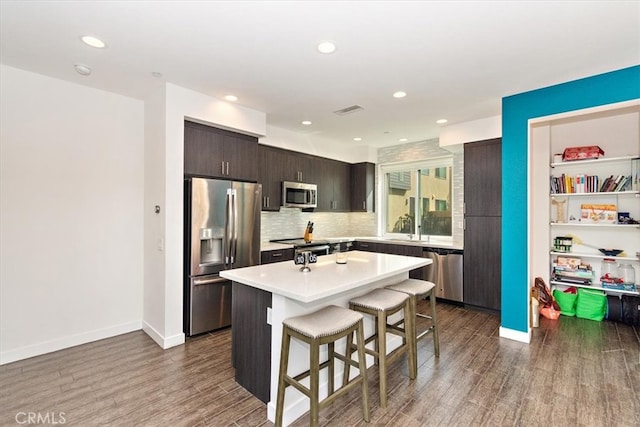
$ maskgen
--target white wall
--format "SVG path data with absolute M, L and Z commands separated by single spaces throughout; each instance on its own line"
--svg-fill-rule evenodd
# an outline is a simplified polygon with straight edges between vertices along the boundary
M 143 245 L 143 105 L 140 101 L 1 65 L 0 145 L 0 364 L 139 329 L 142 317 Z
M 329 158 L 350 163 L 367 162 L 377 163 L 377 150 L 373 147 L 340 143 L 333 140 L 327 139 L 312 133 L 298 133 L 273 126 L 267 126 L 266 136 L 259 138 L 259 143 L 262 144 L 309 154 L 317 156 Z
M 439 138 L 439 145 L 448 149 L 452 149 L 455 145 L 466 143 L 501 137 L 502 135 L 502 116 L 494 116 L 492 117 L 441 127 Z
M 145 229 L 144 233 L 145 249 L 144 269 L 145 273 L 144 291 L 145 301 L 143 329 L 164 349 L 184 342 L 183 323 L 183 186 L 184 119 L 188 118 L 207 124 L 257 136 L 265 135 L 266 129 L 266 114 L 261 112 L 220 100 L 167 83 L 145 102 L 145 127 L 148 131 L 145 137 L 145 159 L 148 163 L 146 168 L 154 168 L 145 175 Z M 161 205 L 161 213 L 157 215 L 152 213 L 155 204 Z

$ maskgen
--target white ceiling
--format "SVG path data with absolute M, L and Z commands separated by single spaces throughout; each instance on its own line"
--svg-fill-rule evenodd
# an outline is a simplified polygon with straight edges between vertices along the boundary
M 267 124 L 303 133 L 311 133 L 346 144 L 380 146 L 397 144 L 400 138 L 416 141 L 439 136 L 438 118 L 446 118 L 453 124 L 501 114 L 501 97 L 638 64 L 640 64 L 640 1 L 261 1 L 0 1 L 0 59 L 3 64 L 142 99 L 164 81 L 219 98 L 231 92 L 239 97 L 239 104 L 267 113 Z M 109 45 L 100 51 L 82 44 L 80 35 L 96 35 Z M 316 43 L 328 39 L 337 43 L 337 51 L 330 55 L 317 54 Z M 365 110 L 341 117 L 332 112 L 356 104 Z M 85 78 L 73 70 L 76 62 L 91 66 L 93 74 Z M 391 94 L 399 89 L 409 93 L 405 99 L 394 99 Z M 309 128 L 299 123 L 306 119 L 314 122 Z M 163 78 L 152 77 L 151 72 L 162 72 Z

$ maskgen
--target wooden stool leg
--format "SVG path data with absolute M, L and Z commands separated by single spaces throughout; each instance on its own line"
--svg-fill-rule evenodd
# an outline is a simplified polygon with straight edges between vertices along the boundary
M 403 314 L 405 320 L 404 324 L 405 328 L 405 337 L 408 344 L 409 376 L 412 380 L 416 378 L 417 374 L 417 345 L 416 322 L 416 296 L 410 296 L 405 305 Z
M 353 341 L 353 331 L 346 337 L 345 356 L 348 360 L 352 357 L 353 351 L 352 345 Z M 350 364 L 345 362 L 344 367 L 343 379 L 342 386 L 343 387 L 347 385 L 350 373 Z M 360 346 L 360 344 L 357 345 Z
M 439 348 L 439 334 L 437 318 L 436 309 L 436 302 L 435 291 L 433 288 L 429 297 L 431 305 L 431 314 L 433 325 L 434 352 L 436 357 L 439 357 L 440 353 Z
M 387 404 L 387 368 L 386 345 L 386 331 L 387 317 L 379 312 L 376 317 L 377 323 L 377 328 L 376 346 L 378 357 L 377 357 L 379 365 L 380 399 L 381 408 L 386 408 Z
M 363 418 L 366 422 L 370 422 L 370 412 L 368 388 L 367 377 L 366 358 L 364 338 L 364 330 L 363 321 L 360 319 L 356 335 L 357 335 L 358 358 L 359 366 L 359 373 L 362 378 L 362 404 Z
M 276 406 L 276 414 L 275 427 L 281 427 L 283 424 L 283 418 L 284 400 L 286 385 L 285 377 L 287 374 L 290 343 L 291 337 L 288 332 L 288 328 L 283 327 L 280 360 L 280 364 L 278 388 Z
M 310 344 L 310 422 L 310 427 L 317 427 L 319 423 L 319 367 L 320 363 L 319 358 L 319 344 L 317 340 L 312 340 Z
M 328 395 L 332 395 L 335 389 L 334 382 L 334 367 L 335 351 L 334 353 L 335 345 L 334 341 L 327 344 L 328 350 L 328 363 L 329 361 L 328 369 L 328 388 L 329 386 Z

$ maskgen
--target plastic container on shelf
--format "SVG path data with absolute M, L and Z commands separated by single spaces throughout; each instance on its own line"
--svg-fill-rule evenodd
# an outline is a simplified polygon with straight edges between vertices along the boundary
M 601 264 L 601 277 L 613 278 L 617 278 L 619 273 L 618 265 L 614 259 L 604 258 Z
M 634 267 L 630 264 L 621 264 L 618 269 L 619 276 L 625 284 L 635 284 L 635 271 Z

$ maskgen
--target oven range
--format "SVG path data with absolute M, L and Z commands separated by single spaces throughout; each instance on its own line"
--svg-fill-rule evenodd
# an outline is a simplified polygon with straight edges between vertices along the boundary
M 309 251 L 317 255 L 324 255 L 328 254 L 333 253 L 332 246 L 329 241 L 325 240 L 314 240 L 308 243 L 302 238 L 290 238 L 288 239 L 280 239 L 270 240 L 270 242 L 276 243 L 289 244 L 293 245 L 294 251 L 297 253 L 304 251 Z

